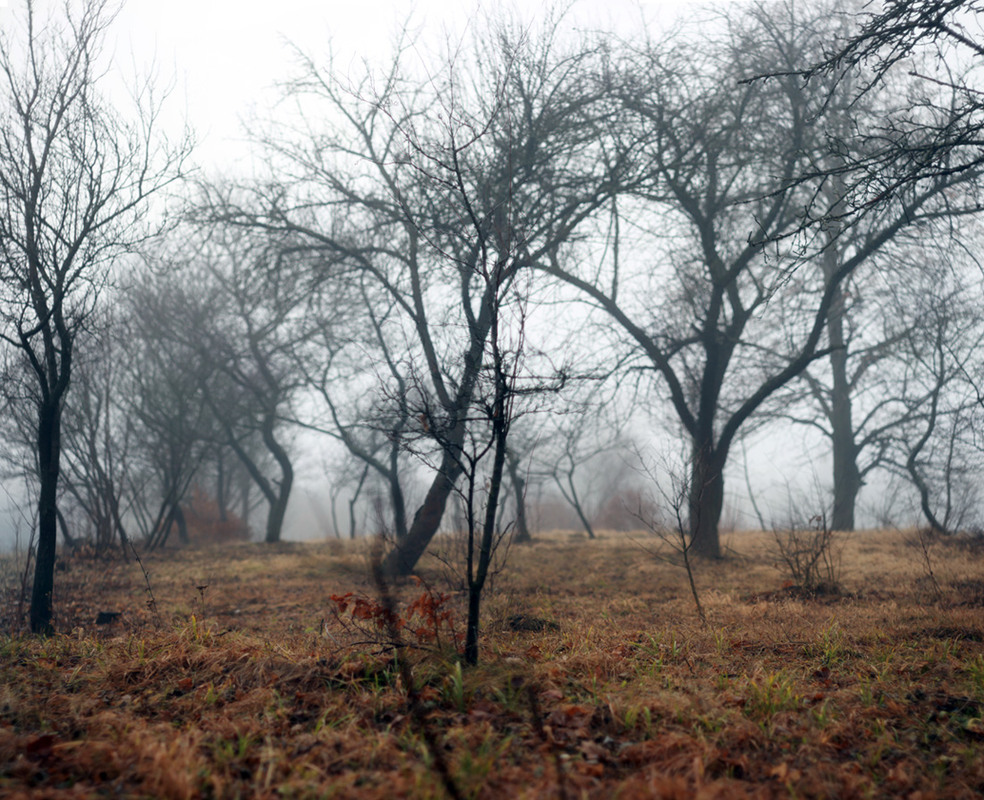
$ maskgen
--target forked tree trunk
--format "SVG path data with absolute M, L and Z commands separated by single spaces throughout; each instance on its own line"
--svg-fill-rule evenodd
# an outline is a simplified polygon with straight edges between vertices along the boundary
M 438 470 L 406 534 L 384 558 L 381 565 L 382 573 L 388 577 L 407 577 L 412 573 L 417 563 L 438 530 L 445 511 L 448 499 L 462 473 L 462 468 L 457 456 L 460 452 L 465 436 L 465 413 L 470 403 L 481 364 L 483 347 L 488 328 L 487 322 L 479 335 L 473 335 L 471 348 L 466 358 L 465 375 L 456 397 L 454 423 L 447 437 L 442 443 L 442 456 Z
M 438 471 L 407 533 L 384 558 L 381 565 L 382 573 L 388 577 L 402 577 L 409 576 L 438 529 L 442 520 L 448 499 L 461 472 L 460 468 L 453 458 L 445 453 Z
M 280 482 L 269 479 L 263 474 L 254 460 L 228 430 L 229 438 L 228 442 L 253 481 L 269 504 L 265 539 L 265 543 L 276 543 L 280 541 L 284 519 L 292 486 L 294 474 L 289 455 L 276 439 L 274 432 L 276 421 L 275 410 L 265 414 L 261 424 L 261 435 L 268 452 L 272 455 L 281 471 Z M 244 512 L 248 512 L 248 500 L 244 489 Z M 248 516 L 244 513 L 244 523 L 248 523 Z

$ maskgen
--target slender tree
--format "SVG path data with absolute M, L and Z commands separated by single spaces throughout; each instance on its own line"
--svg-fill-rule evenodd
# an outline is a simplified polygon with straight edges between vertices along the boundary
M 104 0 L 65 4 L 61 11 L 43 19 L 31 0 L 27 0 L 9 15 L 0 34 L 0 317 L 3 339 L 20 354 L 35 384 L 36 442 L 39 481 L 38 548 L 30 612 L 31 631 L 42 634 L 52 631 L 52 602 L 61 448 L 62 411 L 71 383 L 75 345 L 93 312 L 114 260 L 144 237 L 150 198 L 179 177 L 186 149 L 156 145 L 157 105 L 150 83 L 140 88 L 138 113 L 128 119 L 99 94 L 98 83 L 104 72 L 101 59 L 103 41 L 114 16 L 114 6 Z

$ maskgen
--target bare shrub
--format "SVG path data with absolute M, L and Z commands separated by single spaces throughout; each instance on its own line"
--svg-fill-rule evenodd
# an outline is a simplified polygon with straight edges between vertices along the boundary
M 684 470 L 675 469 L 668 461 L 663 464 L 663 482 L 660 477 L 660 471 L 641 460 L 643 470 L 661 496 L 665 508 L 661 508 L 654 498 L 639 497 L 639 505 L 634 515 L 650 534 L 656 537 L 663 546 L 655 548 L 642 547 L 651 555 L 659 560 L 683 566 L 686 572 L 691 593 L 700 622 L 706 629 L 708 621 L 699 593 L 694 574 L 694 532 L 698 521 L 687 517 L 689 500 L 702 496 L 700 490 L 692 491 L 690 482 L 693 471 L 690 464 L 684 459 Z M 670 484 L 668 489 L 665 480 Z M 699 514 L 699 504 L 696 508 Z
M 930 586 L 935 600 L 941 607 L 947 604 L 947 600 L 940 581 L 937 576 L 934 566 L 936 559 L 934 551 L 943 539 L 944 535 L 930 528 L 917 528 L 907 542 L 909 546 L 917 548 L 920 554 L 925 579 Z
M 785 527 L 772 526 L 778 561 L 784 566 L 790 579 L 805 592 L 812 594 L 835 593 L 839 591 L 841 559 L 839 548 L 825 511 L 811 517 L 805 525 L 792 524 Z
M 191 489 L 191 499 L 182 507 L 190 539 L 197 544 L 221 544 L 229 542 L 249 540 L 249 529 L 247 524 L 232 511 L 221 509 L 217 501 L 199 485 L 195 484 Z

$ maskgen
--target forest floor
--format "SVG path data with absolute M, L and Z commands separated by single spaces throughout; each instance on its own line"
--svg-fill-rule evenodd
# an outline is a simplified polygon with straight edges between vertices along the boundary
M 708 621 L 703 626 L 696 613 L 684 569 L 653 557 L 654 542 L 641 534 L 608 534 L 596 540 L 558 531 L 512 549 L 485 602 L 480 665 L 462 669 L 454 649 L 464 630 L 462 600 L 446 566 L 434 558 L 422 565 L 421 580 L 383 588 L 371 580 L 371 549 L 367 543 L 249 544 L 172 551 L 145 558 L 153 604 L 139 565 L 116 560 L 66 559 L 56 575 L 57 635 L 43 640 L 19 634 L 19 581 L 7 576 L 0 615 L 0 796 L 8 798 L 144 797 L 163 798 L 349 798 L 444 797 L 488 798 L 981 797 L 984 791 L 984 543 L 971 540 L 919 543 L 911 533 L 869 532 L 838 536 L 840 589 L 811 596 L 788 582 L 770 534 L 740 533 L 726 537 L 727 558 L 696 565 L 696 582 Z

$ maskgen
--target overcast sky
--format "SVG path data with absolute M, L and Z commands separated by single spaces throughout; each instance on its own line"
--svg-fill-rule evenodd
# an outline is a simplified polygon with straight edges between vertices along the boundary
M 313 54 L 327 53 L 330 42 L 338 63 L 358 63 L 364 58 L 375 62 L 387 58 L 395 34 L 408 18 L 426 40 L 440 41 L 445 31 L 460 34 L 468 24 L 475 24 L 479 3 L 470 0 L 258 0 L 128 0 L 118 20 L 115 53 L 121 66 L 133 59 L 141 66 L 155 57 L 161 77 L 175 77 L 176 85 L 168 118 L 172 124 L 186 117 L 196 131 L 200 144 L 196 160 L 212 166 L 228 158 L 240 158 L 245 151 L 241 121 L 249 116 L 251 105 L 266 106 L 272 97 L 271 84 L 291 73 L 291 43 Z M 646 24 L 656 29 L 699 5 L 685 0 L 574 0 L 567 18 L 571 27 L 614 29 L 624 35 L 641 32 Z M 549 6 L 545 2 L 505 3 L 484 3 L 486 9 L 512 8 L 529 19 Z

